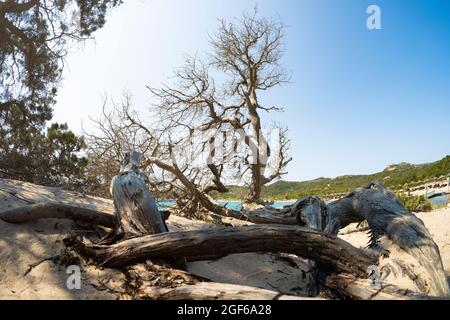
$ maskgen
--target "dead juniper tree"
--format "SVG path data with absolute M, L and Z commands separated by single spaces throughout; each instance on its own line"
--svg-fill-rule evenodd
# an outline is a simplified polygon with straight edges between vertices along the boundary
M 208 162 L 215 186 L 208 187 L 224 191 L 220 173 L 226 171 L 239 183 L 244 181 L 248 186 L 247 202 L 260 203 L 262 187 L 285 174 L 286 165 L 292 160 L 287 155 L 289 142 L 286 135 L 287 130 L 279 128 L 277 151 L 271 149 L 266 135 L 260 113 L 265 112 L 282 111 L 280 107 L 267 107 L 258 99 L 260 91 L 266 91 L 288 81 L 288 77 L 280 65 L 282 53 L 283 26 L 281 22 L 258 17 L 254 15 L 244 15 L 241 19 L 234 22 L 221 21 L 218 31 L 211 38 L 210 42 L 213 50 L 207 59 L 201 59 L 197 57 L 188 57 L 184 67 L 176 71 L 175 77 L 177 81 L 171 85 L 165 85 L 161 88 L 148 88 L 159 100 L 155 106 L 160 117 L 162 129 L 170 136 L 188 137 L 193 140 L 192 133 L 199 132 L 208 138 L 198 141 L 203 149 L 209 144 L 213 144 L 213 152 L 220 145 L 222 156 L 228 160 L 217 165 L 214 160 Z M 276 159 L 274 163 L 270 164 L 270 159 Z M 159 164 L 149 159 L 151 163 Z

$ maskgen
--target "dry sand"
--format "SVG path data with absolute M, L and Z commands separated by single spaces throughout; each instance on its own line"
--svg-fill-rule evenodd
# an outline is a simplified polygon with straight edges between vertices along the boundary
M 82 275 L 82 284 L 80 290 L 67 290 L 66 281 L 69 276 L 66 272 L 66 268 L 50 260 L 44 261 L 29 271 L 30 265 L 59 254 L 62 247 L 61 240 L 68 235 L 68 230 L 72 227 L 72 223 L 66 221 L 49 219 L 20 225 L 15 225 L 0 221 L 0 299 L 115 299 L 117 295 L 109 293 L 101 288 L 100 282 L 112 283 L 124 277 L 121 273 L 113 270 L 100 270 L 92 267 L 84 268 Z
M 58 256 L 63 246 L 61 241 L 69 235 L 69 231 L 80 227 L 69 221 L 50 219 L 21 224 L 11 224 L 0 220 L 0 299 L 115 299 L 123 297 L 109 289 L 121 291 L 126 277 L 119 271 L 108 269 L 100 269 L 90 266 L 82 266 L 82 282 L 80 290 L 67 290 L 66 282 L 69 276 L 66 272 L 66 268 L 51 260 L 43 261 L 29 271 L 30 266 L 47 258 Z M 272 254 L 249 253 L 233 255 L 224 258 L 211 261 L 201 261 L 188 264 L 188 270 L 193 273 L 210 279 L 214 281 L 248 285 L 300 295 L 305 294 L 307 287 L 302 270 L 306 268 L 303 260 L 297 257 Z M 172 231 L 218 227 L 198 221 L 194 222 L 180 217 L 173 216 L 168 219 L 169 229 Z

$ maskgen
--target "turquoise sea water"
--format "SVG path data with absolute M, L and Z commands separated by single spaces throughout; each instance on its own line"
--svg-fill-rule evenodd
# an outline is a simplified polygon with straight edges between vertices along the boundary
M 443 194 L 445 195 L 442 195 L 430 198 L 427 200 L 434 206 L 444 206 L 448 204 L 449 200 L 449 195 Z
M 237 211 L 241 210 L 242 206 L 241 201 L 232 201 L 218 200 L 217 203 L 221 205 L 225 205 L 228 209 L 237 210 Z M 159 209 L 165 209 L 175 205 L 175 200 L 159 200 L 158 203 Z M 296 201 L 284 201 L 280 202 L 276 202 L 271 206 L 274 208 L 278 208 L 276 209 L 282 208 L 285 206 L 293 204 Z

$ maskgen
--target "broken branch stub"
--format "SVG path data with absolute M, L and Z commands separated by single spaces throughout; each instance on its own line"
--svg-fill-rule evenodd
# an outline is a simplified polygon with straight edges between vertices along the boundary
M 169 231 L 159 212 L 155 198 L 150 194 L 145 184 L 144 177 L 139 168 L 140 160 L 140 154 L 134 150 L 131 154 L 125 154 L 122 166 L 119 174 L 112 179 L 111 186 L 111 192 L 114 202 L 116 219 L 119 231 L 127 237 L 140 236 L 150 234 L 161 233 Z

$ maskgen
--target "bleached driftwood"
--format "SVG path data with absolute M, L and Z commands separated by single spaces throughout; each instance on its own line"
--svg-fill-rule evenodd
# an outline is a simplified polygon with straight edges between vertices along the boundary
M 386 255 L 391 251 L 401 250 L 413 258 L 414 263 L 397 261 L 403 273 L 411 279 L 422 293 L 433 296 L 449 296 L 449 288 L 443 266 L 438 246 L 433 240 L 431 234 L 420 219 L 405 208 L 392 192 L 385 188 L 383 184 L 375 181 L 363 188 L 358 188 L 343 198 L 327 205 L 328 222 L 325 231 L 336 235 L 338 230 L 353 222 L 367 221 L 371 232 L 371 247 Z M 385 239 L 389 240 L 382 243 L 379 239 Z
M 116 219 L 114 216 L 114 205 L 112 200 L 89 196 L 77 192 L 65 190 L 55 187 L 51 187 L 36 185 L 31 183 L 6 179 L 0 179 L 0 219 L 10 223 L 24 223 L 36 220 L 57 218 L 60 219 L 66 219 L 111 228 L 116 227 Z M 170 210 L 160 211 L 161 217 L 166 221 L 170 215 Z
M 364 276 L 369 265 L 377 263 L 377 256 L 369 251 L 356 248 L 335 236 L 311 229 L 296 226 L 274 225 L 252 225 L 233 228 L 228 227 L 224 228 L 155 234 L 131 239 L 107 246 L 90 244 L 77 238 L 66 239 L 66 244 L 78 251 L 83 255 L 92 259 L 103 266 L 114 267 L 119 267 L 143 261 L 149 258 L 186 258 L 190 260 L 203 260 L 215 258 L 234 253 L 257 252 L 279 252 L 292 253 L 319 262 L 325 266 L 341 271 Z
M 73 220 L 111 228 L 115 226 L 113 201 L 89 196 L 76 192 L 64 190 L 60 188 L 41 186 L 26 182 L 4 179 L 0 179 L 0 219 L 10 223 L 23 223 L 38 219 L 57 218 Z
M 174 288 L 156 288 L 151 286 L 141 287 L 139 291 L 139 298 L 144 299 L 169 300 L 199 300 L 203 299 L 212 300 L 310 300 L 312 299 L 317 300 L 321 298 L 311 298 L 303 297 L 281 294 L 275 291 L 248 286 L 211 282 L 201 282 L 193 285 L 185 285 Z
M 437 297 L 429 296 L 423 293 L 410 291 L 412 290 L 403 289 L 395 285 L 385 282 L 381 282 L 375 286 L 370 284 L 368 279 L 364 279 L 358 278 L 352 275 L 344 274 L 335 274 L 325 277 L 325 283 L 327 287 L 332 289 L 346 297 L 359 300 L 419 300 L 448 299 L 445 297 Z
M 143 174 L 139 171 L 140 158 L 140 154 L 134 151 L 130 154 L 125 154 L 122 166 L 119 174 L 112 179 L 111 186 L 111 193 L 114 201 L 116 221 L 117 228 L 116 233 L 123 234 L 127 237 L 167 232 L 168 229 L 157 207 L 155 198 L 151 196 L 145 184 Z
M 53 218 L 57 218 L 66 219 L 98 225 L 110 228 L 115 228 L 115 223 L 114 216 L 107 213 L 94 210 L 88 208 L 65 204 L 63 203 L 50 202 L 48 203 L 37 203 L 28 205 L 23 207 L 19 207 L 0 211 L 0 219 L 10 223 L 22 223 L 40 219 Z

